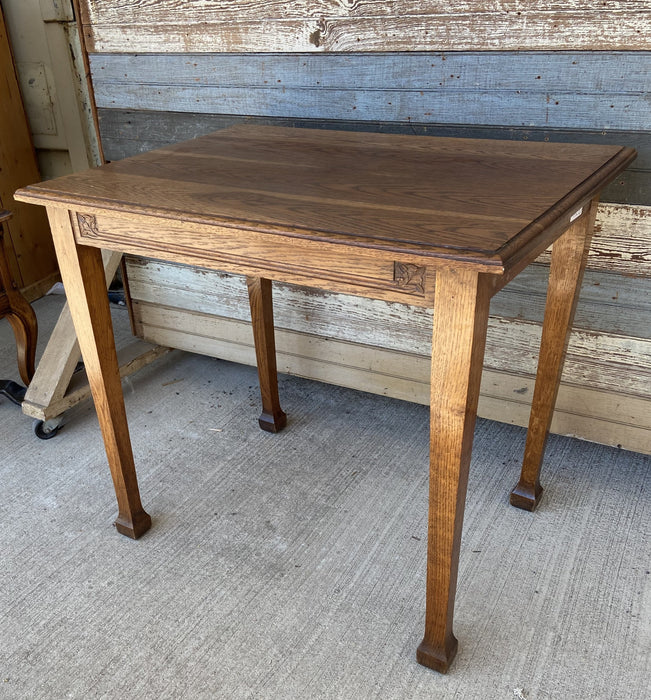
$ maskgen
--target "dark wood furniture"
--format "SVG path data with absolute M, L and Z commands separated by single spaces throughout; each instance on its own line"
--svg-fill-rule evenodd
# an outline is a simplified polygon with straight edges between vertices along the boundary
M 270 279 L 433 308 L 433 351 L 431 368 L 430 497 L 425 637 L 416 654 L 420 663 L 445 672 L 457 650 L 452 623 L 464 505 L 486 334 L 490 299 L 553 242 L 551 272 L 540 359 L 522 476 L 511 497 L 516 506 L 533 509 L 542 492 L 538 476 L 557 391 L 567 340 L 593 228 L 598 192 L 636 157 L 631 148 L 456 139 L 242 126 L 20 190 L 17 199 L 47 206 L 62 274 L 92 388 L 118 500 L 117 530 L 135 539 L 150 527 L 150 518 L 141 505 L 122 396 L 99 248 L 106 248 L 247 275 L 263 403 L 261 426 L 274 432 L 286 423 L 278 399 Z
M 17 288 L 11 276 L 5 252 L 3 223 L 11 217 L 10 211 L 0 211 L 0 318 L 7 317 L 12 327 L 16 339 L 18 364 L 21 378 L 26 385 L 30 382 L 34 374 L 34 368 L 37 337 L 37 319 L 32 308 Z

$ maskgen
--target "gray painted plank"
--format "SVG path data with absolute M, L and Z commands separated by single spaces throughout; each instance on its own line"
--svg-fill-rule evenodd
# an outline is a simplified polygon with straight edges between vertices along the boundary
M 284 55 L 264 58 L 253 54 L 250 66 L 246 66 L 249 56 L 212 55 L 204 57 L 190 55 L 118 56 L 91 57 L 96 103 L 99 108 L 111 108 L 304 118 L 509 125 L 560 128 L 646 130 L 651 120 L 650 96 L 644 92 L 644 74 L 651 66 L 651 53 L 590 55 L 584 59 L 575 54 L 499 54 L 484 56 L 478 54 L 438 55 L 407 54 L 318 57 Z M 243 67 L 243 79 L 236 76 L 238 61 Z M 339 59 L 328 71 L 332 58 Z
M 632 145 L 638 150 L 638 158 L 634 164 L 638 169 L 651 170 L 651 131 L 551 129 L 463 124 L 446 125 L 433 122 L 390 122 L 384 121 L 305 119 L 270 117 L 236 116 L 231 115 L 177 112 L 163 112 L 139 110 L 98 109 L 102 137 L 117 141 L 131 141 L 133 149 L 144 140 L 163 145 L 206 134 L 216 130 L 237 124 L 245 123 L 303 128 L 332 129 L 456 137 L 584 143 L 597 143 L 603 145 Z
M 268 116 L 307 118 L 403 121 L 431 121 L 441 123 L 466 123 L 561 128 L 646 130 L 651 116 L 648 95 L 606 96 L 596 93 L 528 93 L 510 94 L 489 90 L 380 90 L 364 92 L 350 89 L 247 87 L 178 86 L 101 83 L 96 86 L 95 96 L 98 107 Z
M 267 117 L 237 117 L 220 114 L 210 114 L 135 110 L 99 109 L 100 129 L 105 155 L 108 160 L 116 160 L 172 143 L 195 137 L 245 121 L 250 123 L 297 127 L 342 129 L 474 138 L 495 138 L 499 139 L 631 145 L 638 149 L 638 158 L 632 166 L 603 191 L 602 201 L 606 202 L 651 205 L 651 133 L 635 131 L 586 131 L 571 129 L 534 129 L 523 127 L 491 127 L 467 125 L 448 125 L 407 122 L 309 120 Z
M 104 83 L 122 84 L 235 87 L 320 88 L 366 90 L 470 90 L 526 91 L 550 93 L 577 92 L 608 94 L 632 94 L 648 92 L 651 72 L 651 52 L 438 52 L 415 52 L 411 53 L 349 54 L 146 54 L 93 54 L 89 57 L 93 78 L 97 86 Z

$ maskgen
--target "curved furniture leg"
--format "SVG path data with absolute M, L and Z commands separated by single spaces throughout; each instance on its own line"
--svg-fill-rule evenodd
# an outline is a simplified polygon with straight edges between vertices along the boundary
M 36 316 L 32 308 L 20 294 L 9 295 L 12 309 L 7 318 L 12 327 L 16 339 L 17 349 L 17 358 L 20 376 L 25 385 L 29 385 L 34 375 L 35 369 L 35 359 L 38 331 Z
M 11 276 L 4 249 L 4 234 L 2 223 L 6 221 L 11 217 L 11 213 L 5 210 L 0 212 L 0 317 L 6 316 L 12 327 L 16 340 L 18 365 L 21 378 L 25 385 L 29 384 L 34 374 L 34 369 L 37 338 L 37 320 L 33 309 L 16 287 Z

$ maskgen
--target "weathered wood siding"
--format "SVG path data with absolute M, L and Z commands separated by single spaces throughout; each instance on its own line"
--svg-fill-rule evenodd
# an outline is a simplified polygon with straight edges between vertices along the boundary
M 82 15 L 105 156 L 113 160 L 245 120 L 269 124 L 489 138 L 625 144 L 637 147 L 639 159 L 603 193 L 589 268 L 586 273 L 553 430 L 651 453 L 651 80 L 651 10 L 647 2 L 476 2 L 341 0 L 260 1 L 139 0 L 126 4 L 111 0 L 83 0 Z M 276 285 L 279 365 L 283 371 L 417 401 L 427 401 L 431 315 L 421 309 Z M 128 266 L 136 329 L 146 339 L 239 361 L 254 362 L 244 281 L 234 276 L 131 258 Z M 488 417 L 526 424 L 544 303 L 548 256 L 543 257 L 494 299 L 480 412 Z
M 642 50 L 651 48 L 651 35 L 648 30 L 651 14 L 647 0 L 604 0 L 597 3 L 586 0 L 545 0 L 541 3 L 522 0 L 457 1 L 439 0 L 251 0 L 240 2 L 229 0 L 136 0 L 126 3 L 115 0 L 87 0 L 83 18 L 89 49 L 93 52 L 203 52 L 210 51 L 233 52 L 375 51 L 486 50 Z

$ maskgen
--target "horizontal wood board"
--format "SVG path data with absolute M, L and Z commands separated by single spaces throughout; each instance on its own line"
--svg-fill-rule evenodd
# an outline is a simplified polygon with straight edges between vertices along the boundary
M 494 126 L 480 126 L 464 124 L 446 125 L 431 123 L 310 119 L 239 116 L 215 114 L 112 109 L 101 108 L 98 112 L 105 157 L 110 161 L 124 158 L 241 123 L 302 128 L 337 129 L 386 133 L 397 133 L 468 138 L 478 138 L 569 143 L 592 143 L 604 145 L 631 145 L 638 151 L 638 159 L 602 191 L 602 201 L 609 202 L 651 205 L 651 133 L 641 131 L 558 129 Z
M 278 283 L 274 304 L 276 323 L 279 328 L 427 356 L 431 347 L 431 311 L 422 308 L 313 290 Z M 129 258 L 129 278 L 131 299 L 154 305 L 183 308 L 194 313 L 213 314 L 243 321 L 249 321 L 248 302 L 243 277 L 201 270 L 194 276 L 195 268 Z M 651 343 L 649 339 L 600 332 L 575 326 L 566 368 L 566 380 L 573 383 L 645 396 L 651 383 Z M 491 327 L 486 362 L 488 368 L 534 375 L 541 323 L 517 316 L 497 316 L 501 310 L 511 314 L 514 308 L 507 297 L 491 306 Z
M 574 326 L 592 332 L 600 332 L 651 340 L 651 278 L 632 278 L 608 273 L 588 271 L 585 275 Z M 129 273 L 148 293 L 141 291 L 139 298 L 150 303 L 156 302 L 173 307 L 177 298 L 183 298 L 184 308 L 205 312 L 205 270 L 197 268 L 199 277 L 188 275 L 186 267 L 155 262 L 149 265 L 144 258 L 130 257 Z M 491 313 L 494 317 L 542 323 L 546 296 L 546 289 L 549 267 L 543 264 L 535 264 L 526 269 L 491 300 Z M 248 320 L 248 309 L 226 282 L 221 283 L 220 300 L 215 307 L 215 313 L 230 315 L 241 320 Z M 299 314 L 314 317 L 316 307 L 322 303 L 320 295 L 308 288 L 303 288 L 293 301 Z M 318 325 L 313 331 L 327 337 L 333 336 L 333 329 L 326 325 Z M 345 339 L 363 341 L 365 328 L 357 328 L 354 335 Z M 380 325 L 383 312 L 379 311 L 374 321 Z M 428 332 L 419 342 L 427 344 L 430 340 Z M 387 314 L 393 324 L 399 316 Z M 392 325 L 392 335 L 402 332 Z M 429 316 L 429 311 L 421 309 L 418 313 Z
M 313 121 L 278 120 L 262 118 L 244 120 L 220 115 L 186 115 L 181 113 L 127 112 L 112 110 L 100 110 L 100 122 L 106 156 L 110 160 L 126 157 L 239 123 L 247 123 L 305 127 L 314 125 Z M 645 277 L 651 275 L 651 246 L 649 240 L 648 210 L 644 207 L 608 207 L 601 205 L 596 226 L 598 233 L 605 225 L 606 235 L 594 238 L 590 254 L 589 269 L 613 272 L 635 277 Z M 588 133 L 572 130 L 552 132 L 499 128 L 429 125 L 412 125 L 408 128 L 419 134 L 442 136 L 481 138 L 497 138 L 518 140 L 598 143 L 602 144 L 631 143 L 633 134 L 627 133 Z M 634 135 L 640 138 L 638 162 L 642 160 L 649 169 L 649 173 L 641 173 L 649 184 L 638 192 L 627 186 L 626 175 L 630 173 L 630 168 L 605 189 L 602 198 L 605 202 L 642 199 L 651 204 L 651 134 L 638 133 Z M 321 128 L 356 128 L 377 132 L 406 133 L 405 129 L 397 125 L 385 123 L 317 122 Z
M 281 283 L 275 286 L 274 298 L 280 371 L 426 403 L 431 342 L 431 314 L 427 310 L 334 294 L 317 293 Z M 245 285 L 241 277 L 177 266 L 129 258 L 128 269 L 136 330 L 145 339 L 241 362 L 254 362 Z M 651 452 L 650 397 L 645 392 L 651 377 L 651 342 L 575 330 L 569 349 L 562 390 L 568 396 L 560 403 L 555 430 Z M 490 323 L 482 393 L 483 403 L 482 415 L 525 425 L 541 325 L 530 321 L 510 321 L 492 316 Z M 385 332 L 390 319 L 391 334 Z M 353 316 L 361 321 L 351 324 Z
M 449 3 L 442 0 L 397 0 L 385 2 L 378 0 L 301 0 L 290 2 L 258 0 L 236 3 L 225 1 L 134 0 L 128 3 L 118 3 L 113 0 L 81 0 L 82 24 L 89 52 L 118 52 L 128 50 L 141 53 L 167 51 L 225 52 L 256 51 L 268 52 L 347 51 L 530 50 L 642 50 L 651 48 L 651 36 L 648 31 L 651 13 L 648 3 L 641 0 L 591 2 L 581 0 L 534 3 L 515 0 L 485 2 L 471 1 Z
M 97 108 L 106 108 L 303 118 L 521 126 L 544 128 L 647 130 L 651 116 L 648 77 L 651 72 L 651 52 L 619 53 L 542 52 L 538 53 L 418 53 L 330 55 L 254 54 L 238 55 L 218 54 L 90 55 Z
M 90 63 L 97 88 L 103 84 L 121 84 L 236 87 L 248 85 L 261 87 L 339 89 L 384 90 L 390 85 L 395 89 L 410 90 L 520 90 L 528 85 L 532 91 L 551 93 L 571 93 L 581 86 L 586 93 L 617 94 L 640 94 L 648 91 L 648 70 L 651 52 L 541 52 L 454 52 L 436 53 L 420 52 L 368 54 L 262 54 L 258 53 L 230 54 L 159 53 L 153 54 L 90 54 Z

